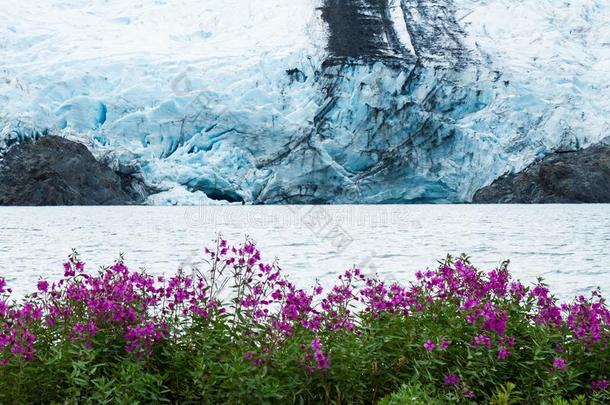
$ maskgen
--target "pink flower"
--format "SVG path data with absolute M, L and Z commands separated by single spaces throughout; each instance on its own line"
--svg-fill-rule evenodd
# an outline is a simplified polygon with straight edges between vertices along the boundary
M 591 382 L 591 387 L 593 391 L 603 391 L 607 390 L 610 386 L 610 381 L 605 379 L 601 379 L 599 380 L 595 380 Z
M 553 369 L 555 370 L 562 371 L 566 369 L 567 364 L 565 360 L 559 357 L 555 357 L 553 363 Z
M 73 327 L 73 332 L 79 334 L 81 334 L 84 330 L 84 325 L 81 323 L 76 323 Z
M 423 345 L 423 346 L 428 352 L 432 352 L 435 348 L 435 344 L 431 341 L 433 340 L 427 340 Z
M 48 290 L 49 284 L 47 281 L 43 280 L 39 280 L 37 284 L 37 287 L 38 291 L 45 292 L 49 291 Z
M 453 374 L 447 374 L 444 378 L 444 384 L 446 385 L 453 386 L 459 384 L 460 380 L 460 379 L 457 375 Z
M 330 367 L 330 362 L 327 355 L 322 352 L 321 344 L 319 338 L 315 338 L 315 339 L 311 341 L 310 346 L 313 350 L 313 354 L 318 368 L 320 370 Z
M 488 336 L 480 335 L 479 335 L 474 338 L 474 345 L 477 346 L 481 346 L 483 345 L 487 347 L 488 349 L 491 348 L 491 340 Z
M 439 345 L 441 349 L 446 350 L 449 346 L 450 344 L 448 340 L 442 339 Z
M 66 262 L 63 264 L 64 270 L 64 277 L 71 277 L 75 275 L 75 272 L 70 262 Z
M 283 296 L 281 290 L 277 289 L 272 294 L 272 298 L 279 301 Z
M 94 322 L 92 321 L 90 321 L 87 325 L 87 329 L 88 333 L 92 336 L 96 334 L 98 330 L 98 329 Z
M 500 360 L 504 360 L 505 359 L 512 354 L 506 347 L 502 346 L 501 346 L 498 352 L 497 358 Z

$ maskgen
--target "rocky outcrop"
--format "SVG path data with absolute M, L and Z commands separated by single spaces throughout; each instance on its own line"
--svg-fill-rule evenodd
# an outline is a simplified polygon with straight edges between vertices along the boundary
M 17 144 L 10 148 L 0 161 L 0 205 L 118 205 L 143 203 L 148 194 L 148 190 L 144 184 L 132 174 L 115 172 L 103 163 L 97 161 L 85 145 L 56 136 L 45 136 L 33 142 Z
M 568 152 L 556 152 L 530 165 L 523 172 L 506 174 L 496 180 L 490 185 L 481 189 L 475 194 L 473 202 L 479 203 L 610 203 L 610 145 L 601 144 L 584 149 Z

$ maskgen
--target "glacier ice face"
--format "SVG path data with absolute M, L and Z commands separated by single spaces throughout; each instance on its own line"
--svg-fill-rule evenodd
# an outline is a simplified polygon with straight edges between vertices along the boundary
M 610 102 L 607 96 L 610 84 L 610 7 L 602 0 L 559 2 L 552 0 L 244 0 L 157 0 L 144 5 L 138 0 L 59 0 L 48 2 L 25 0 L 0 9 L 0 139 L 0 150 L 24 138 L 52 132 L 85 142 L 96 156 L 116 166 L 137 166 L 147 183 L 165 191 L 150 198 L 151 204 L 234 203 L 302 203 L 307 202 L 374 203 L 470 201 L 474 192 L 508 170 L 520 170 L 537 157 L 556 150 L 576 148 L 597 142 L 610 133 Z

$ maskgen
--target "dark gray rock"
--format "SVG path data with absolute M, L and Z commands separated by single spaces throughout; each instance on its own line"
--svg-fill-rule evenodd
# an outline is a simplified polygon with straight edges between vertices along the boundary
M 507 174 L 495 180 L 492 184 L 478 191 L 472 200 L 476 203 L 610 203 L 610 145 L 601 144 L 577 151 L 554 153 L 532 164 L 520 173 Z
M 0 205 L 118 205 L 142 203 L 150 192 L 143 183 L 132 174 L 114 172 L 109 167 L 95 159 L 85 145 L 54 136 L 45 136 L 33 142 L 15 145 L 9 149 L 0 162 Z

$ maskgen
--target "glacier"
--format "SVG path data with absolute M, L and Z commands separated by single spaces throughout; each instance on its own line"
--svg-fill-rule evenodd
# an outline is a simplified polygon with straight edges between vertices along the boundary
M 56 134 L 84 143 L 96 157 L 116 168 L 127 165 L 140 172 L 145 182 L 162 192 L 150 196 L 149 204 L 470 202 L 475 192 L 506 172 L 518 171 L 546 154 L 593 145 L 610 134 L 610 5 L 602 0 L 226 0 L 222 2 L 211 0 L 71 0 L 0 2 L 0 151 L 27 138 Z

